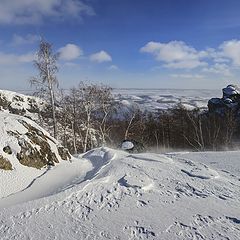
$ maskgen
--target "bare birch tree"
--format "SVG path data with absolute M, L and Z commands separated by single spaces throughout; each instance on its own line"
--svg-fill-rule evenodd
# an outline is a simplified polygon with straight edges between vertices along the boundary
M 195 115 L 194 112 L 190 112 L 186 110 L 185 112 L 187 119 L 191 125 L 194 131 L 193 131 L 191 135 L 192 139 L 192 142 L 186 134 L 182 134 L 185 139 L 189 144 L 191 146 L 198 151 L 203 151 L 205 148 L 205 143 L 203 135 L 202 124 L 202 117 L 201 113 L 197 112 Z
M 106 144 L 106 138 L 109 137 L 110 126 L 108 124 L 107 126 L 107 121 L 114 109 L 114 102 L 112 94 L 112 88 L 111 88 L 107 86 L 99 86 L 98 96 L 100 115 L 101 115 L 99 123 L 99 130 L 101 135 L 102 143 L 102 144 Z
M 124 135 L 124 140 L 127 140 L 129 137 L 129 133 L 131 129 L 139 123 L 139 121 L 136 121 L 140 119 L 137 119 L 137 117 L 140 112 L 140 110 L 138 104 L 134 103 L 133 105 L 127 108 L 124 114 L 124 118 L 126 119 L 126 123 L 127 123 Z
M 38 77 L 33 77 L 30 81 L 31 85 L 36 87 L 39 92 L 45 92 L 49 98 L 52 112 L 53 125 L 53 129 L 54 137 L 57 138 L 57 123 L 56 116 L 55 95 L 55 90 L 57 86 L 58 88 L 58 81 L 56 75 L 58 68 L 57 66 L 58 54 L 55 54 L 52 49 L 52 45 L 46 41 L 42 39 L 39 45 L 39 49 L 37 53 L 37 58 L 34 62 L 34 66 L 37 68 L 38 72 L 39 72 Z
M 82 82 L 81 81 L 77 90 L 79 98 L 79 103 L 80 110 L 82 114 L 82 120 L 85 131 L 83 142 L 83 152 L 87 152 L 88 141 L 90 137 L 90 143 L 91 141 L 91 129 L 93 126 L 93 115 L 96 110 L 99 109 L 99 105 L 98 96 L 99 92 L 98 91 L 98 86 L 93 84 L 89 84 L 89 85 Z

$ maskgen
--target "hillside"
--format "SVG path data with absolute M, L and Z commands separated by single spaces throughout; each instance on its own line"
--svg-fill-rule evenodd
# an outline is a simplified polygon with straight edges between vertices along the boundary
M 133 239 L 227 239 L 236 240 L 240 238 L 240 181 L 240 171 L 239 152 L 172 153 L 166 154 L 155 154 L 151 153 L 133 154 L 106 148 L 100 148 L 89 152 L 74 161 L 75 169 L 82 169 L 75 178 L 69 178 L 68 182 L 57 184 L 56 179 L 62 179 L 58 166 L 54 167 L 44 175 L 35 180 L 31 186 L 25 190 L 0 200 L 1 211 L 0 216 L 0 239 L 7 239 Z M 50 178 L 55 179 L 56 189 L 54 193 L 48 184 Z M 71 172 L 64 172 L 64 178 L 68 178 Z M 38 188 L 38 196 L 35 194 Z

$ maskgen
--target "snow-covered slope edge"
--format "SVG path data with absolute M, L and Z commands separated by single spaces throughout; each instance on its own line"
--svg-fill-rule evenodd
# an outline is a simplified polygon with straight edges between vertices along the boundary
M 141 154 L 129 154 L 124 152 L 102 148 L 91 151 L 83 156 L 79 161 L 88 161 L 92 164 L 92 168 L 86 168 L 78 178 L 70 183 L 57 194 L 44 198 L 3 209 L 0 213 L 0 239 L 7 239 L 88 239 L 203 239 L 225 239 L 238 240 L 240 236 L 240 182 L 240 171 L 239 152 L 213 153 L 190 153 L 180 154 L 174 153 L 165 155 L 145 153 Z
M 32 119 L 38 119 L 38 114 L 42 111 L 45 106 L 46 108 L 46 102 L 39 98 L 34 96 L 30 96 L 18 93 L 11 91 L 4 90 L 0 90 L 0 110 L 11 113 L 26 116 Z
M 64 160 L 69 160 L 71 157 L 67 150 L 60 146 L 57 141 L 53 138 L 43 129 L 34 122 L 27 118 L 16 115 L 3 112 L 0 112 L 0 178 L 1 190 L 0 197 L 2 197 L 12 193 L 18 190 L 22 187 L 28 185 L 32 180 L 32 179 L 46 171 L 43 167 L 52 166 Z

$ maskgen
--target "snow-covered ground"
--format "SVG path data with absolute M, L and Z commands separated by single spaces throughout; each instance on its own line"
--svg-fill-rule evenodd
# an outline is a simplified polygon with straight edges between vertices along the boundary
M 201 109 L 206 109 L 207 107 L 208 100 L 213 97 L 221 97 L 222 93 L 221 90 L 209 90 L 199 89 L 195 90 L 185 89 L 114 89 L 113 93 L 116 99 L 122 102 L 123 104 L 128 105 L 133 102 L 138 103 L 143 110 L 154 111 L 159 110 L 163 110 L 174 107 L 176 104 L 180 103 L 188 109 L 192 109 L 197 107 Z
M 106 148 L 100 148 L 89 152 L 70 163 L 65 162 L 66 168 L 61 164 L 54 167 L 31 183 L 28 188 L 0 200 L 0 239 L 112 239 L 219 239 L 227 239 L 236 240 L 240 239 L 240 163 L 239 158 L 240 152 L 171 153 L 165 154 L 156 154 L 152 153 L 132 154 Z

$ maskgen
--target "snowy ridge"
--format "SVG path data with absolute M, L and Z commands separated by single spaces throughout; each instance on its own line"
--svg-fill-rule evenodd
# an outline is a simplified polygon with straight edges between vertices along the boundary
M 11 105 L 12 107 L 21 108 L 28 110 L 32 108 L 32 102 L 34 102 L 39 106 L 44 106 L 45 104 L 43 100 L 37 97 L 32 96 L 18 93 L 13 91 L 4 90 L 0 90 L 0 96 L 5 98 L 8 102 L 11 102 Z
M 25 95 L 11 91 L 5 90 L 0 90 L 0 110 L 7 112 L 26 116 L 36 120 L 38 119 L 38 113 L 41 112 L 46 105 L 45 101 L 37 97 Z
M 82 166 L 82 170 L 76 178 L 69 178 L 70 182 L 58 185 L 58 191 L 52 191 L 45 186 L 49 174 L 60 176 L 52 171 L 59 166 L 54 167 L 34 183 L 30 188 L 35 188 L 42 177 L 42 187 L 48 194 L 39 199 L 34 194 L 23 203 L 2 209 L 0 215 L 0 239 L 7 239 L 60 239 L 185 239 L 230 239 L 236 240 L 240 238 L 240 171 L 239 152 L 205 153 L 175 153 L 165 155 L 149 153 L 131 154 L 106 148 L 100 148 L 89 152 L 78 159 L 75 168 Z M 0 200 L 0 207 L 4 207 L 8 198 Z M 23 190 L 21 197 L 31 196 L 31 192 L 25 195 Z M 70 171 L 63 176 L 70 176 Z M 38 187 L 39 192 L 44 190 Z M 16 199 L 21 198 L 16 194 Z

